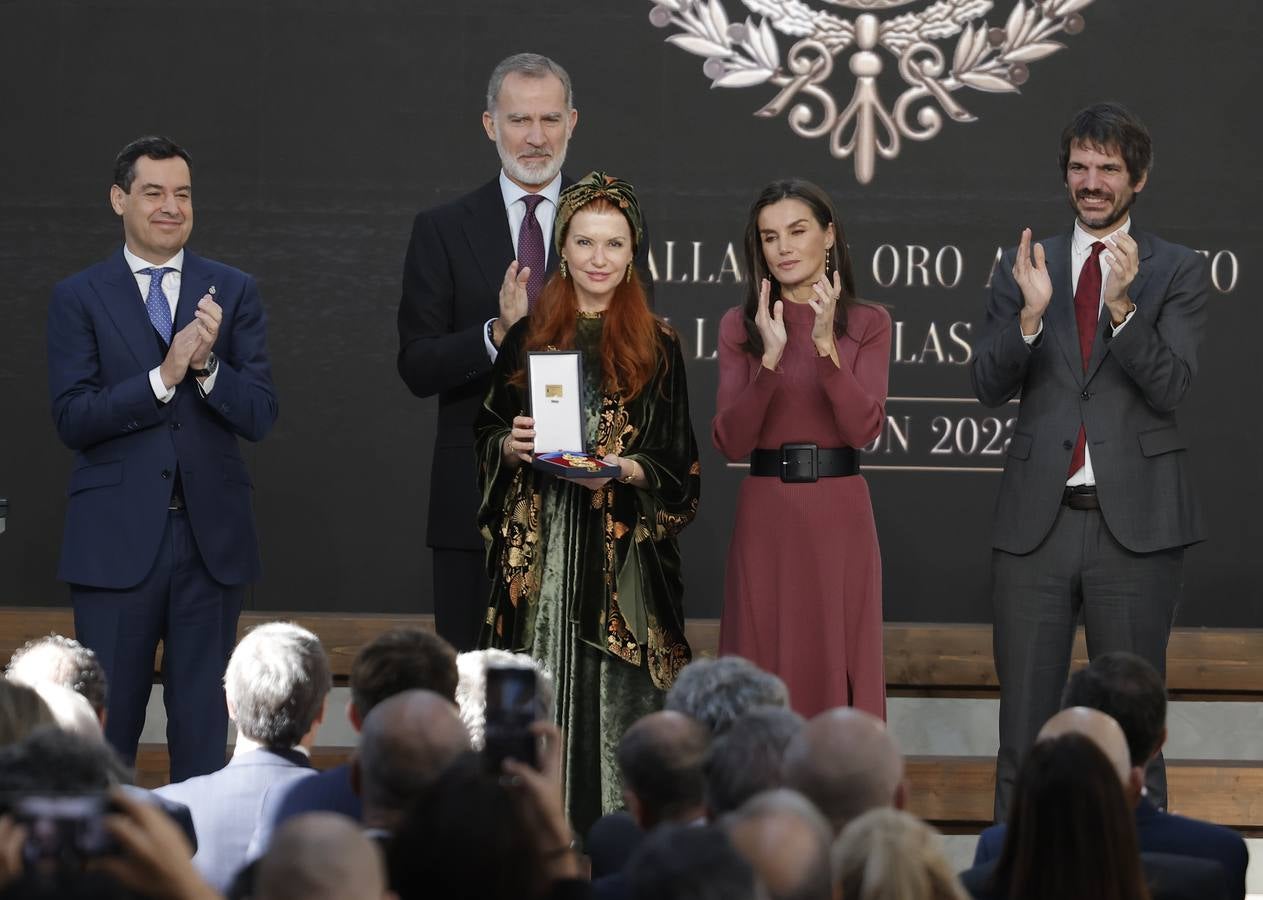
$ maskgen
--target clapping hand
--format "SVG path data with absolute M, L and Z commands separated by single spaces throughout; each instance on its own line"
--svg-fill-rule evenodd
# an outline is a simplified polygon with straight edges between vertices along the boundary
M 1109 266 L 1109 277 L 1106 281 L 1103 299 L 1110 312 L 1112 322 L 1116 325 L 1120 325 L 1134 306 L 1127 293 L 1137 274 L 1139 265 L 1137 242 L 1126 232 L 1117 232 L 1105 240 L 1108 249 L 1101 254 L 1101 260 Z
M 763 343 L 762 365 L 771 370 L 775 370 L 780 360 L 787 342 L 787 334 L 783 318 L 784 300 L 777 300 L 772 306 L 769 314 L 770 286 L 770 279 L 764 278 L 761 283 L 757 309 L 754 321 Z
M 837 352 L 834 331 L 835 312 L 841 296 L 842 289 L 839 272 L 834 271 L 832 285 L 823 277 L 812 285 L 814 295 L 806 301 L 815 314 L 812 330 L 812 339 L 819 356 L 827 356 L 837 363 Z
M 527 285 L 531 272 L 529 267 L 520 267 L 515 259 L 507 268 L 499 293 L 499 316 L 492 324 L 493 340 L 496 346 L 500 345 L 509 329 L 528 313 L 529 301 L 527 291 Z
M 1043 316 L 1052 296 L 1052 284 L 1046 265 L 1044 247 L 1036 242 L 1032 255 L 1031 244 L 1031 229 L 1025 228 L 1022 233 L 1012 274 L 1021 291 L 1024 304 L 1020 314 L 1022 333 L 1029 336 L 1037 333 Z

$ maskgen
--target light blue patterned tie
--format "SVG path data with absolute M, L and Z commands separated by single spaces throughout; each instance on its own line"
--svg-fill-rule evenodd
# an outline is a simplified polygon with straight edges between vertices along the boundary
M 150 321 L 162 340 L 169 345 L 171 341 L 173 326 L 169 302 L 162 288 L 162 280 L 166 273 L 177 270 L 169 267 L 152 267 L 139 270 L 139 274 L 147 274 L 151 277 L 145 303 Z

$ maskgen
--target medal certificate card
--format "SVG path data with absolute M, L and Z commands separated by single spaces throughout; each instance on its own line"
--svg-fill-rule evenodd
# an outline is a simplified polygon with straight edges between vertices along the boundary
M 582 355 L 579 351 L 538 351 L 528 353 L 528 386 L 530 410 L 535 423 L 535 450 L 532 464 L 536 469 L 566 477 L 616 477 L 620 471 L 619 466 L 610 466 L 584 450 L 584 419 Z

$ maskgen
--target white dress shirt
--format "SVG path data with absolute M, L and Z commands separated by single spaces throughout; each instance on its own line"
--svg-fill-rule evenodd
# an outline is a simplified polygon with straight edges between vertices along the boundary
M 171 270 L 164 274 L 161 287 L 170 309 L 174 338 L 174 325 L 181 284 L 184 249 L 180 250 L 170 259 L 159 266 L 155 266 L 131 252 L 125 245 L 123 249 L 124 258 L 134 276 L 140 294 L 142 305 L 148 306 L 146 302 L 150 286 L 151 276 L 142 270 L 150 268 L 164 267 Z M 165 404 L 171 401 L 175 395 L 175 387 L 168 389 L 162 380 L 159 366 L 149 371 L 149 380 L 154 394 L 158 401 Z M 203 394 L 208 394 L 213 387 L 217 371 L 200 383 L 200 388 Z
M 526 205 L 522 198 L 533 193 L 512 182 L 502 169 L 499 178 L 500 186 L 510 229 L 512 245 L 516 254 L 521 229 L 526 213 Z M 551 239 L 561 188 L 561 173 L 535 194 L 545 199 L 535 207 L 535 216 L 542 230 L 546 265 L 551 249 Z M 490 339 L 490 327 L 494 317 L 484 324 L 484 343 L 491 361 L 495 361 L 499 352 Z
M 1077 287 L 1084 264 L 1090 256 L 1092 244 L 1098 241 L 1107 243 L 1107 249 L 1102 251 L 1100 261 L 1102 280 L 1101 296 L 1098 302 L 1098 314 L 1104 303 L 1105 288 L 1112 272 L 1104 257 L 1111 252 L 1108 248 L 1110 238 L 1119 233 L 1130 233 L 1130 216 L 1120 227 L 1108 235 L 1099 238 L 1086 231 L 1080 222 L 1076 219 L 1071 241 L 1071 270 L 1073 274 L 1072 297 Z M 1088 486 L 1096 484 L 1089 446 L 1084 446 L 1085 464 L 1067 479 L 1067 486 Z M 1111 333 L 1116 334 L 1124 328 L 1135 311 L 1135 306 L 1118 326 L 1111 325 Z M 1034 335 L 1022 335 L 1029 347 L 1043 332 L 1042 318 L 1039 327 Z

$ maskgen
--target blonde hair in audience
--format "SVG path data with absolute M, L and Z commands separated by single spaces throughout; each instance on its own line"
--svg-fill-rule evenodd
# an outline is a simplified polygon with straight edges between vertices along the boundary
M 831 855 L 835 884 L 840 883 L 845 900 L 970 900 L 944 853 L 941 837 L 938 832 L 912 815 L 892 808 L 880 808 L 864 813 L 846 826 L 834 843 Z
M 35 729 L 41 726 L 57 725 L 52 712 L 44 701 L 34 689 L 24 684 L 13 682 L 6 679 L 0 679 L 0 746 L 6 746 L 22 740 Z

